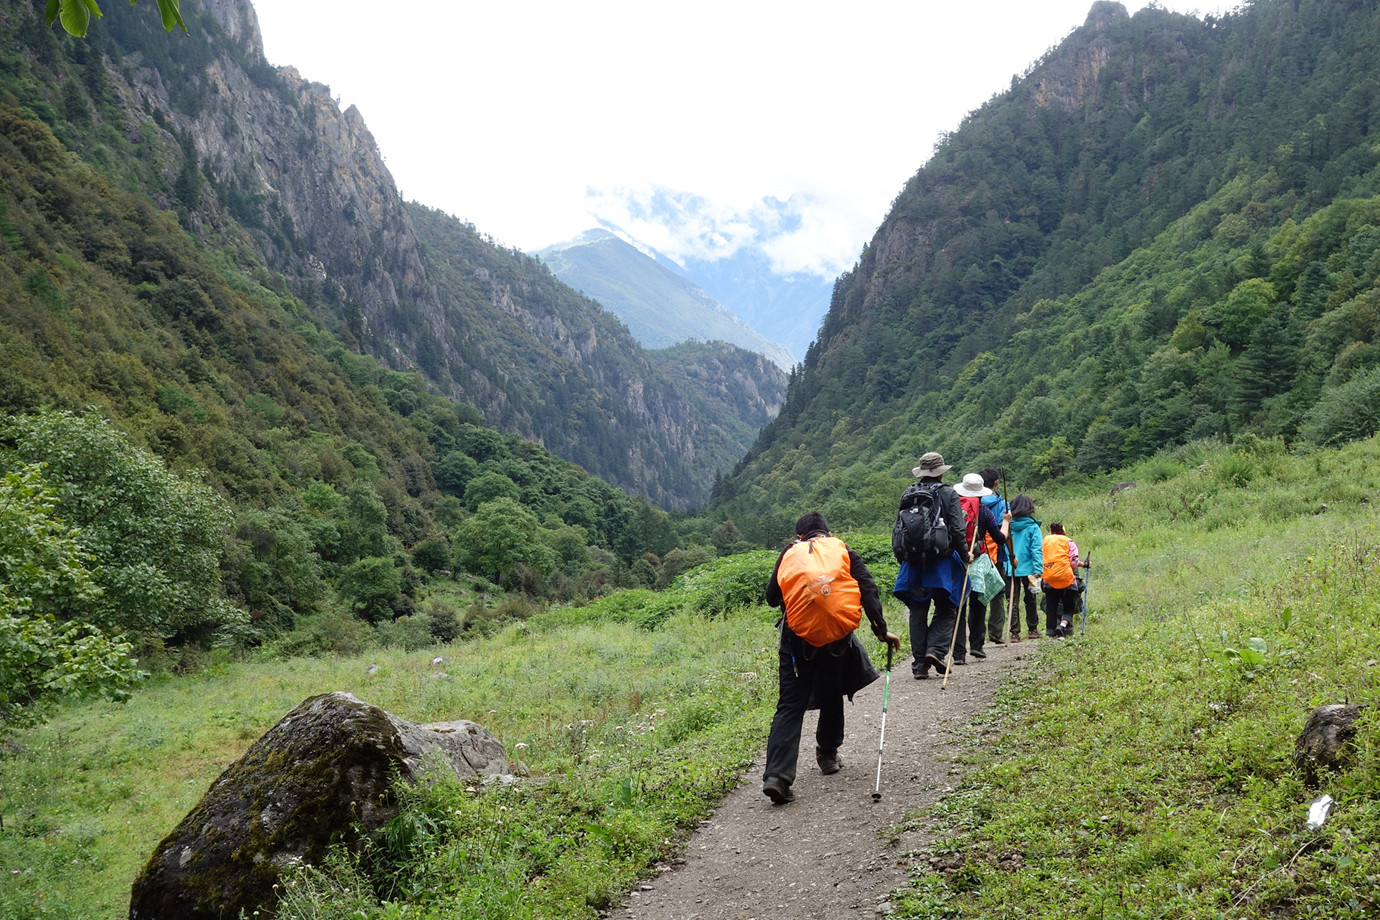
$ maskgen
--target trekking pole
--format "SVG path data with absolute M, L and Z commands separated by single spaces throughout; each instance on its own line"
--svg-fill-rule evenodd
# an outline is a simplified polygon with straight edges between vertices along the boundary
M 873 802 L 881 801 L 880 785 L 884 744 L 887 708 L 889 696 L 889 686 L 893 654 L 894 649 L 890 641 L 887 641 L 887 659 L 885 673 L 884 693 L 882 707 L 881 726 L 876 783 L 872 796 Z
M 1089 550 L 1086 561 L 1084 584 L 1081 599 L 1080 636 L 1084 634 L 1085 630 L 1087 611 L 1087 593 L 1090 582 L 1090 571 L 1091 551 Z
M 965 577 L 961 591 L 959 608 L 952 633 L 945 665 L 945 671 L 943 680 L 941 684 L 941 691 L 946 689 L 949 676 L 952 671 L 954 651 L 959 630 L 964 627 L 968 604 L 970 587 L 970 576 L 971 560 L 965 563 Z M 979 518 L 974 524 L 974 532 L 968 548 L 968 556 L 973 557 L 975 550 L 976 542 L 980 529 L 980 513 Z

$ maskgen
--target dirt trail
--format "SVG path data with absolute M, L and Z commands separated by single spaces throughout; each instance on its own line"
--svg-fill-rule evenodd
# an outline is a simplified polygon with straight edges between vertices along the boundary
M 990 657 L 955 668 L 945 690 L 940 676 L 917 682 L 910 674 L 908 656 L 895 664 L 891 679 L 880 802 L 873 802 L 884 678 L 856 695 L 853 705 L 845 704 L 846 738 L 841 750 L 844 768 L 832 776 L 821 776 L 813 761 L 814 712 L 807 715 L 794 803 L 774 808 L 761 791 L 761 755 L 717 810 L 690 838 L 682 855 L 632 892 L 624 906 L 610 910 L 608 917 L 630 920 L 799 920 L 803 918 L 875 918 L 890 911 L 889 894 L 907 882 L 914 851 L 930 841 L 923 817 L 906 831 L 906 814 L 924 811 L 954 789 L 963 771 L 951 761 L 961 741 L 970 745 L 994 730 L 971 723 L 990 707 L 1001 680 L 1036 654 L 1042 640 L 986 648 Z

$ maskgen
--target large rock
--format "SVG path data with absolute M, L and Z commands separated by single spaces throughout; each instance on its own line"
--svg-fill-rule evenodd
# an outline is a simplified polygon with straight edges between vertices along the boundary
M 1321 771 L 1343 768 L 1348 764 L 1355 751 L 1351 743 L 1357 731 L 1355 723 L 1363 708 L 1359 705 L 1330 704 L 1319 707 L 1311 713 L 1296 743 L 1294 761 L 1309 785 L 1315 784 Z
M 221 775 L 198 804 L 160 844 L 133 885 L 129 920 L 217 920 L 244 915 L 271 916 L 277 904 L 273 887 L 285 869 L 298 862 L 318 864 L 332 843 L 355 844 L 390 821 L 398 812 L 391 786 L 395 776 L 415 784 L 439 767 L 468 779 L 509 774 L 510 770 L 503 746 L 483 728 L 467 720 L 418 726 L 343 692 L 310 697 L 282 719 Z

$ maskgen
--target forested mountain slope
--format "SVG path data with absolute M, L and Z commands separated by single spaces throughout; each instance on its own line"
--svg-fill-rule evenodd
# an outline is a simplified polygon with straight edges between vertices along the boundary
M 41 7 L 27 3 L 0 10 L 0 78 L 11 102 L 50 127 L 65 145 L 122 188 L 148 195 L 209 250 L 242 247 L 286 281 L 285 291 L 350 348 L 376 356 L 396 370 L 418 369 L 440 393 L 476 406 L 498 428 L 537 441 L 606 479 L 671 508 L 701 503 L 713 478 L 745 450 L 762 416 L 723 418 L 730 404 L 700 400 L 700 391 L 656 370 L 627 331 L 596 305 L 560 284 L 537 261 L 495 245 L 468 226 L 403 202 L 358 110 L 340 111 L 327 88 L 264 60 L 256 19 L 248 0 L 211 0 L 185 12 L 190 31 L 165 34 L 152 14 L 107 16 L 81 41 L 42 25 Z M 785 380 L 776 368 L 727 354 L 774 412 Z M 732 447 L 730 460 L 697 447 L 706 430 L 748 434 Z M 446 241 L 467 237 L 463 249 Z
M 1380 424 L 1380 300 L 1374 289 L 1380 266 L 1380 159 L 1374 134 L 1380 92 L 1380 16 L 1375 3 L 1327 4 L 1258 0 L 1227 16 L 1201 20 L 1149 7 L 1130 17 L 1119 3 L 1095 2 L 1086 23 L 942 140 L 930 161 L 908 182 L 854 269 L 838 280 L 828 315 L 779 416 L 715 495 L 716 512 L 746 523 L 744 534 L 764 539 L 804 505 L 823 507 L 832 522 L 874 525 L 891 516 L 895 496 L 921 451 L 937 448 L 964 469 L 1005 465 L 1017 487 L 1061 475 L 1092 474 L 1195 438 L 1251 435 L 1326 444 L 1368 434 Z

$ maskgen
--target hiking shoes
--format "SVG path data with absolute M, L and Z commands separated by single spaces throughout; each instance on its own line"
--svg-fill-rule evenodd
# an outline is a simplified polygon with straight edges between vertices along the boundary
M 1034 630 L 1030 630 L 1027 636 L 1028 639 L 1036 639 L 1040 638 L 1040 634 Z
M 821 772 L 824 775 L 831 775 L 839 772 L 842 766 L 842 762 L 837 752 L 828 755 L 822 754 L 817 754 L 817 762 Z
M 970 651 L 971 656 L 977 659 L 985 659 L 987 656 L 985 651 L 978 649 L 974 649 Z
M 914 679 L 919 680 L 923 680 L 928 679 L 929 675 L 928 667 L 921 669 L 914 669 L 912 671 Z
M 778 776 L 771 776 L 763 782 L 763 792 L 771 801 L 774 806 L 781 806 L 794 801 L 794 794 L 788 783 Z
M 926 654 L 925 660 L 929 667 L 933 668 L 937 674 L 942 675 L 947 674 L 947 669 L 943 661 L 933 654 Z

